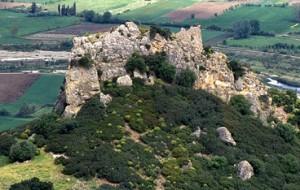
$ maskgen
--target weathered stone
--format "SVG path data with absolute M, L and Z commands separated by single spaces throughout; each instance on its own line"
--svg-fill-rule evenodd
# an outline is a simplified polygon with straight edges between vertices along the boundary
M 109 94 L 105 95 L 105 94 L 101 92 L 100 95 L 100 100 L 106 107 L 112 100 L 112 98 Z
M 237 167 L 238 167 L 238 176 L 244 181 L 251 179 L 251 178 L 254 174 L 254 170 L 250 163 L 248 161 L 244 160 L 239 163 Z
M 143 74 L 141 73 L 137 70 L 136 69 L 133 73 L 133 77 L 135 78 L 144 79 L 142 80 L 147 80 L 147 74 L 145 73 Z
M 199 126 L 196 131 L 192 133 L 192 135 L 198 138 L 200 138 L 201 134 L 201 129 Z
M 217 131 L 219 135 L 219 137 L 223 142 L 228 143 L 234 146 L 236 145 L 236 143 L 231 134 L 229 130 L 225 127 L 220 127 L 216 129 L 218 130 Z
M 120 86 L 132 86 L 133 82 L 132 84 L 132 80 L 129 75 L 124 75 L 126 76 L 119 77 L 117 80 L 117 85 Z
M 76 115 L 79 111 L 84 103 L 95 95 L 100 93 L 100 84 L 98 80 L 98 76 L 96 68 L 93 66 L 90 68 L 74 67 L 70 67 L 66 74 L 66 78 L 65 89 L 64 94 L 65 92 L 66 107 L 63 114 L 66 117 L 71 117 L 76 116 Z
M 262 106 L 259 97 L 267 94 L 267 89 L 259 80 L 256 74 L 248 70 L 242 78 L 235 82 L 233 73 L 227 65 L 228 61 L 227 56 L 219 52 L 215 52 L 208 55 L 203 52 L 203 47 L 200 26 L 192 27 L 189 29 L 183 29 L 179 32 L 172 35 L 171 39 L 166 39 L 158 34 L 152 40 L 148 32 L 142 33 L 136 24 L 129 22 L 105 33 L 74 38 L 74 47 L 72 50 L 72 60 L 77 60 L 88 53 L 94 61 L 94 66 L 90 69 L 85 70 L 73 67 L 70 68 L 66 75 L 65 92 L 65 103 L 63 100 L 64 96 L 61 96 L 62 101 L 58 101 L 59 105 L 57 105 L 58 110 L 62 110 L 62 106 L 66 106 L 64 113 L 65 116 L 76 115 L 83 103 L 97 93 L 100 93 L 100 82 L 127 75 L 125 68 L 127 61 L 135 51 L 143 55 L 147 55 L 159 52 L 165 52 L 170 63 L 176 67 L 177 71 L 188 68 L 196 73 L 197 79 L 194 86 L 195 89 L 203 89 L 221 98 L 224 102 L 228 102 L 233 95 L 243 95 L 247 97 L 252 105 L 251 110 L 265 122 L 273 110 L 271 104 Z M 146 79 L 144 84 L 149 85 L 154 85 L 154 76 L 148 78 L 144 75 L 134 72 L 135 77 Z M 131 85 L 128 77 L 125 77 L 127 81 L 125 85 Z

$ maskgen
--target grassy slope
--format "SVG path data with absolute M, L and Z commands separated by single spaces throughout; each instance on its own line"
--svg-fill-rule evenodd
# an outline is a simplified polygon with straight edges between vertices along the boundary
M 42 114 L 42 113 L 49 112 L 49 108 L 45 108 L 41 109 L 41 107 L 47 104 L 52 104 L 55 102 L 59 92 L 59 88 L 62 84 L 64 77 L 63 75 L 57 75 L 43 74 L 25 93 L 22 97 L 17 100 L 16 102 L 7 104 L 0 104 L 0 109 L 4 108 L 13 114 L 15 114 L 19 110 L 21 106 L 25 104 L 36 105 L 39 110 L 35 117 Z M 33 119 L 27 119 L 11 117 L 0 117 L 0 131 L 16 127 L 29 121 Z
M 0 189 L 4 190 L 9 188 L 13 184 L 19 182 L 23 180 L 32 178 L 33 177 L 37 177 L 45 181 L 50 181 L 54 183 L 55 190 L 64 190 L 69 189 L 75 184 L 76 180 L 72 177 L 61 174 L 62 167 L 54 164 L 54 159 L 50 155 L 45 153 L 42 151 L 40 155 L 36 157 L 33 161 L 28 162 L 19 164 L 8 164 L 1 167 L 1 159 L 5 163 L 7 159 L 4 157 L 0 158 Z
M 20 13 L 16 13 L 2 10 L 0 10 L 0 44 L 23 43 L 28 42 L 22 38 L 22 36 L 31 34 L 52 29 L 68 26 L 79 22 L 80 19 L 77 17 L 57 17 L 53 16 L 39 17 L 28 17 L 24 14 Z M 11 33 L 14 31 L 15 34 Z

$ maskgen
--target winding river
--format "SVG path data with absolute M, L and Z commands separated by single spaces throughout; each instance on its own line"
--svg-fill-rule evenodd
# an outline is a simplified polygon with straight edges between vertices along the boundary
M 293 86 L 282 83 L 276 80 L 271 78 L 267 78 L 268 80 L 267 84 L 268 83 L 270 85 L 281 88 L 288 90 L 292 90 L 297 91 L 298 97 L 300 96 L 300 87 Z

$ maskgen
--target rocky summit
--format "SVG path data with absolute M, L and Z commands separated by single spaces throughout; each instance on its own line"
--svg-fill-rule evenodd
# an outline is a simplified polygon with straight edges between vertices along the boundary
M 228 65 L 229 60 L 223 53 L 217 52 L 207 52 L 203 46 L 200 26 L 195 26 L 188 29 L 182 29 L 178 33 L 172 34 L 170 38 L 165 38 L 158 33 L 154 36 L 151 36 L 149 31 L 143 29 L 130 21 L 113 29 L 109 32 L 103 33 L 99 33 L 83 37 L 78 37 L 74 39 L 74 47 L 72 51 L 71 63 L 76 61 L 88 54 L 93 61 L 92 67 L 84 68 L 70 64 L 66 77 L 64 90 L 61 93 L 60 98 L 56 106 L 56 111 L 66 117 L 74 117 L 78 112 L 84 103 L 96 94 L 100 94 L 101 101 L 107 101 L 108 97 L 101 93 L 101 82 L 113 79 L 119 77 L 123 77 L 118 80 L 127 85 L 131 83 L 128 78 L 125 68 L 126 63 L 132 54 L 136 52 L 142 55 L 149 55 L 161 52 L 165 52 L 168 58 L 170 64 L 174 65 L 177 71 L 188 68 L 196 74 L 196 81 L 194 85 L 194 89 L 203 89 L 221 98 L 224 102 L 228 102 L 233 95 L 244 95 L 252 104 L 251 110 L 264 121 L 273 111 L 269 101 L 261 102 L 260 97 L 267 95 L 267 89 L 253 72 L 247 70 L 243 76 L 236 80 L 233 72 Z

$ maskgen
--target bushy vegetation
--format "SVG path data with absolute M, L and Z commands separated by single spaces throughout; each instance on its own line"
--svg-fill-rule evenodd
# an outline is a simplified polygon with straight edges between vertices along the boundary
M 179 73 L 176 77 L 176 84 L 181 86 L 188 87 L 193 87 L 194 84 L 196 80 L 196 76 L 194 72 L 190 70 L 186 69 L 187 70 L 184 70 L 180 72 Z
M 251 103 L 242 95 L 235 95 L 237 96 L 233 96 L 230 100 L 229 104 L 241 114 L 244 115 L 249 115 L 253 114 L 250 108 L 251 108 Z
M 139 53 L 134 53 L 128 61 L 125 67 L 126 69 L 129 73 L 133 73 L 134 70 L 137 70 L 143 73 L 155 74 L 157 77 L 165 81 L 165 82 L 172 83 L 175 79 L 176 70 L 175 67 L 168 62 L 166 54 L 163 52 L 161 53 L 157 53 L 153 55 L 144 56 L 137 54 Z
M 234 75 L 235 80 L 237 80 L 245 74 L 245 70 L 242 65 L 238 62 L 234 60 L 230 61 L 229 60 L 228 67 L 230 68 Z
M 36 155 L 37 151 L 36 146 L 32 143 L 28 141 L 24 141 L 22 142 L 18 142 L 10 147 L 9 157 L 11 161 L 15 161 L 22 162 L 28 160 L 30 160 Z
M 57 159 L 55 163 L 63 165 L 63 173 L 81 178 L 91 179 L 95 177 L 104 178 L 111 182 L 119 184 L 119 187 L 104 186 L 98 187 L 102 190 L 107 189 L 136 189 L 155 190 L 155 181 L 161 174 L 166 180 L 165 189 L 181 189 L 185 190 L 204 189 L 268 189 L 280 190 L 289 185 L 299 186 L 300 161 L 296 158 L 300 156 L 299 136 L 288 126 L 280 126 L 276 129 L 266 127 L 249 112 L 249 104 L 243 97 L 232 97 L 231 105 L 227 105 L 217 98 L 203 91 L 178 86 L 157 84 L 153 86 L 145 86 L 135 78 L 133 87 L 118 87 L 114 82 L 107 82 L 103 84 L 103 93 L 108 93 L 113 96 L 113 100 L 106 108 L 101 104 L 98 97 L 91 99 L 79 113 L 77 118 L 70 120 L 62 119 L 53 114 L 45 116 L 29 125 L 27 131 L 29 136 L 35 134 L 34 143 L 40 147 L 44 147 L 46 151 L 65 155 L 68 159 L 62 157 Z M 236 175 L 236 169 L 233 165 L 242 160 L 248 160 L 254 167 L 255 175 L 250 181 L 242 182 Z M 237 143 L 235 147 L 229 146 L 222 142 L 216 132 L 216 128 L 223 126 L 229 129 Z M 201 128 L 201 138 L 191 134 Z M 17 131 L 13 134 L 22 133 Z
M 170 29 L 166 28 L 162 28 L 158 26 L 151 26 L 150 29 L 150 37 L 151 39 L 155 38 L 156 34 L 158 34 L 162 36 L 163 37 L 168 40 L 169 39 L 171 38 L 172 32 L 171 33 Z
M 274 89 L 276 88 L 271 88 L 269 91 L 270 96 L 271 94 L 272 100 L 272 104 L 278 107 L 283 107 L 285 112 L 292 114 L 288 121 L 292 124 L 298 126 L 300 126 L 300 101 L 298 100 L 296 91 L 288 90 L 289 91 Z
M 43 182 L 41 181 L 37 178 L 32 178 L 32 179 L 21 181 L 23 182 L 17 183 L 11 186 L 9 190 L 53 190 L 53 184 L 50 182 Z
M 74 62 L 70 64 L 72 65 L 76 65 L 81 67 L 89 69 L 87 68 L 89 68 L 93 65 L 93 61 L 90 54 L 86 54 L 77 61 L 72 61 Z

